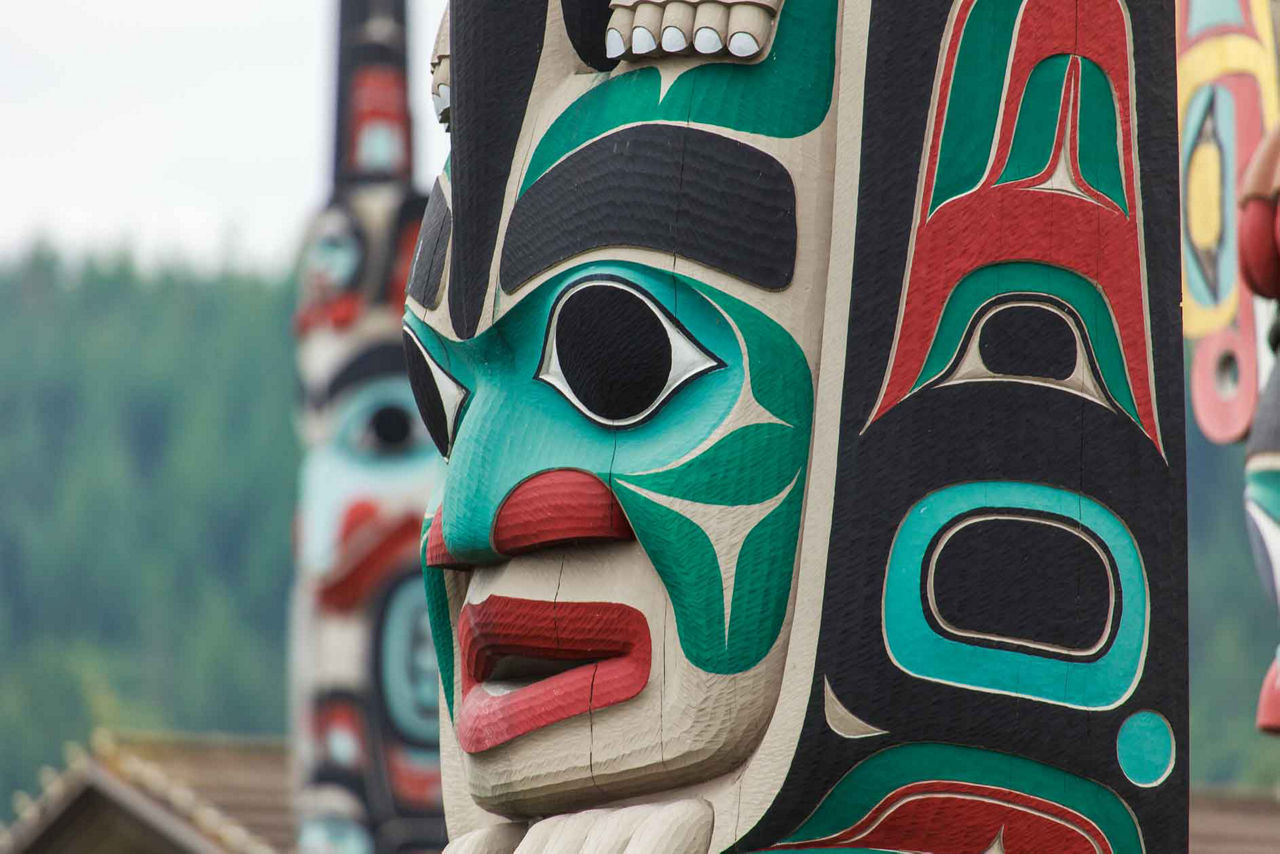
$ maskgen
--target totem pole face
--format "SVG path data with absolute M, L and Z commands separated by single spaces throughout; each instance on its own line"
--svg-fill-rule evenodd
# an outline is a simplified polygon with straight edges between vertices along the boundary
M 449 462 L 441 503 L 429 517 L 424 546 L 446 697 L 472 798 L 505 813 L 534 812 L 707 779 L 742 764 L 773 713 L 782 674 L 812 429 L 814 371 L 821 329 L 831 194 L 829 171 L 800 167 L 829 161 L 837 4 L 798 0 L 773 46 L 776 68 L 672 58 L 660 67 L 624 66 L 604 75 L 604 17 L 590 34 L 559 2 L 514 10 L 485 2 L 452 9 L 452 160 L 431 199 L 411 281 L 405 328 L 411 374 L 428 429 Z M 751 113 L 726 106 L 745 98 L 758 100 Z
M 448 462 L 443 491 L 423 530 L 424 569 L 447 710 L 442 716 L 447 806 L 454 835 L 494 819 L 552 815 L 646 793 L 704 801 L 715 815 L 708 850 L 825 849 L 1130 852 L 1177 849 L 1179 793 L 1185 794 L 1185 720 L 1177 295 L 1147 283 L 1177 281 L 1174 216 L 1148 212 L 1148 194 L 1173 188 L 1174 121 L 1145 103 L 1172 56 L 1172 9 L 1156 3 L 1139 12 L 1120 0 L 940 0 L 928 3 L 785 0 L 760 62 L 659 53 L 613 65 L 595 52 L 609 10 L 584 0 L 521 6 L 477 0 L 451 9 L 450 98 L 453 156 L 430 201 L 410 281 L 404 329 L 412 382 L 425 425 Z

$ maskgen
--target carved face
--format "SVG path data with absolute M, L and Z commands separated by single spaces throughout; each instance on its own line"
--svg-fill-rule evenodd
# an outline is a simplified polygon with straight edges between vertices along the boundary
M 471 796 L 480 805 L 509 814 L 536 813 L 707 779 L 738 766 L 756 746 L 774 709 L 784 665 L 807 473 L 829 233 L 830 179 L 822 170 L 797 171 L 828 156 L 836 6 L 799 0 L 792 29 L 772 45 L 779 71 L 762 75 L 760 67 L 674 58 L 660 68 L 622 66 L 611 76 L 584 72 L 615 64 L 573 48 L 578 20 L 561 19 L 561 3 L 515 14 L 498 4 L 453 12 L 451 163 L 429 204 L 410 283 L 404 335 L 412 382 L 427 429 L 448 461 L 442 499 L 424 530 L 424 558 L 448 705 Z M 759 112 L 732 111 L 697 95 L 698 87 L 715 85 L 726 98 L 763 94 Z M 478 89 L 488 66 L 505 74 L 505 89 Z M 781 95 L 801 65 L 813 85 Z M 469 46 L 486 35 L 510 42 L 501 50 Z M 694 115 L 698 128 L 664 123 L 679 113 Z

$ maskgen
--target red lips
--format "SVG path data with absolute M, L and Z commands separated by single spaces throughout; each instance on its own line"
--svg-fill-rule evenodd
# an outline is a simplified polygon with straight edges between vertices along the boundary
M 479 753 L 556 722 L 622 702 L 636 696 L 647 684 L 650 671 L 651 647 L 648 623 L 641 612 L 623 604 L 596 602 L 553 602 L 492 596 L 479 604 L 466 604 L 460 611 L 457 628 L 462 676 L 462 698 L 455 719 L 460 746 L 468 753 Z

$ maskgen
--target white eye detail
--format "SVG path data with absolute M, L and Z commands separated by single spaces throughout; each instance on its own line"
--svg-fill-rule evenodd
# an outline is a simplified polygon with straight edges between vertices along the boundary
M 624 427 L 638 424 L 653 415 L 681 386 L 724 364 L 704 349 L 669 314 L 640 290 L 618 281 L 596 280 L 576 284 L 561 295 L 551 313 L 537 378 L 555 388 L 582 413 L 603 426 Z
M 436 447 L 445 459 L 449 456 L 456 431 L 458 415 L 468 395 L 468 390 L 455 379 L 427 352 L 407 325 L 403 328 L 405 351 L 409 380 L 421 417 Z

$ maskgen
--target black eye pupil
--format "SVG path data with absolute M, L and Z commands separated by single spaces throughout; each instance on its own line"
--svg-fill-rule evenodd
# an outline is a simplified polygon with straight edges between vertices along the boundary
M 408 332 L 404 332 L 403 337 L 409 380 L 420 415 L 434 443 L 441 454 L 447 456 L 449 448 L 449 435 L 447 419 L 443 401 L 430 368 L 421 352 L 417 343 Z
M 1070 377 L 1075 369 L 1077 354 L 1076 340 L 1068 323 L 1059 315 L 1047 309 L 1030 306 L 1016 306 L 1000 310 L 985 323 L 979 344 L 981 356 L 990 370 L 998 374 L 1042 377 L 1062 381 Z
M 370 424 L 373 435 L 379 447 L 386 450 L 396 450 L 407 444 L 412 434 L 412 426 L 409 414 L 400 406 L 387 406 L 379 409 L 374 413 Z
M 578 290 L 565 299 L 558 316 L 555 337 L 556 350 L 563 376 L 576 397 L 590 411 L 607 420 L 622 421 L 642 415 L 666 388 L 672 366 L 671 343 L 665 326 L 652 308 L 634 293 L 619 287 L 596 285 Z

